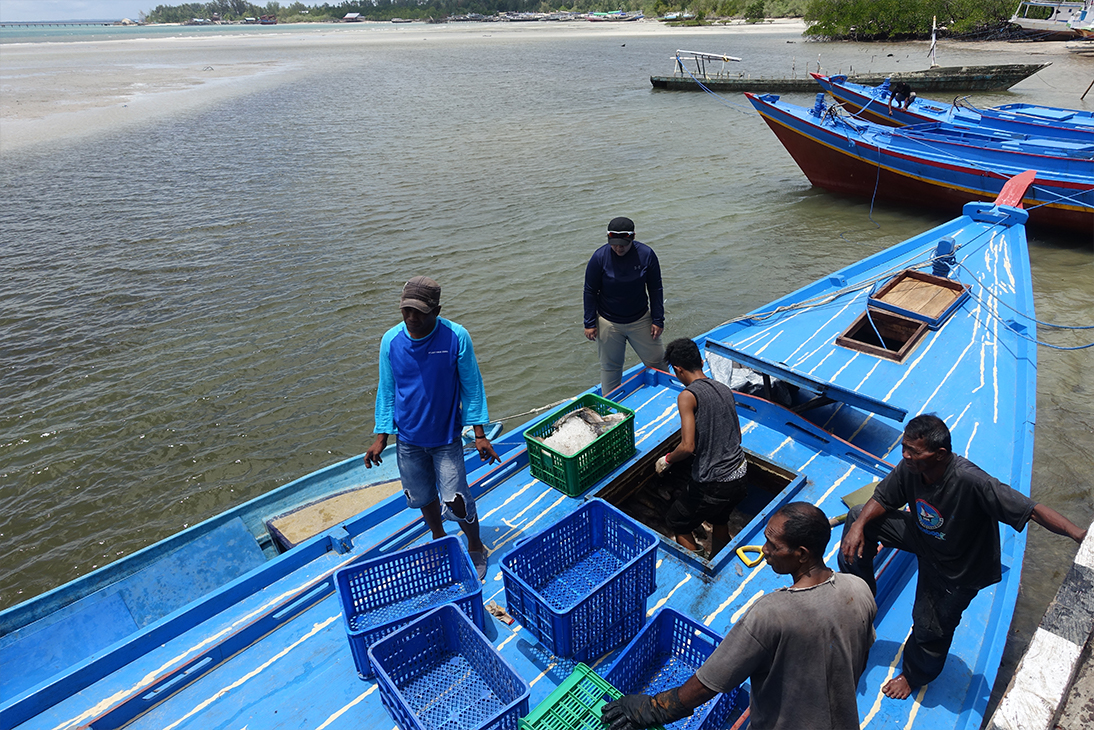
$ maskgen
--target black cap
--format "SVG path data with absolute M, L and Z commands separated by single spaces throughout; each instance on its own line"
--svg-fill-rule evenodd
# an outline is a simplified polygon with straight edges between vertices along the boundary
M 617 217 L 612 219 L 608 225 L 608 237 L 630 238 L 634 237 L 635 226 L 632 220 L 626 217 Z

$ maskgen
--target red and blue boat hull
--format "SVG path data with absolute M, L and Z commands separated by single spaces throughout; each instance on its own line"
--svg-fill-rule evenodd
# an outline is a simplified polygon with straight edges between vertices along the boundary
M 870 197 L 897 203 L 931 206 L 946 214 L 957 214 L 964 203 L 996 197 L 1008 179 L 1025 169 L 1037 169 L 1037 178 L 1022 200 L 1033 225 L 1049 226 L 1094 236 L 1094 145 L 1088 154 L 1082 145 L 1054 139 L 1049 146 L 1027 139 L 1006 142 L 1001 135 L 991 136 L 953 129 L 939 129 L 940 125 L 921 125 L 901 131 L 858 120 L 851 122 L 816 106 L 812 109 L 780 102 L 778 96 L 745 94 L 813 185 L 841 194 Z M 1053 150 L 1076 148 L 1074 157 L 1052 156 Z M 992 147 L 980 143 L 992 138 Z

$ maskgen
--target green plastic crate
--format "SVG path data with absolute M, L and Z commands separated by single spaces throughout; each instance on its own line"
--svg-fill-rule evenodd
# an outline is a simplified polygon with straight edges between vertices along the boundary
M 579 496 L 601 478 L 615 469 L 635 453 L 634 412 L 614 402 L 593 394 L 585 394 L 570 404 L 556 411 L 524 432 L 532 476 L 570 496 Z M 537 440 L 550 435 L 552 424 L 561 416 L 587 406 L 603 417 L 617 412 L 626 414 L 626 418 L 574 455 L 566 456 Z
M 519 730 L 604 730 L 605 726 L 601 720 L 601 709 L 607 702 L 620 698 L 623 694 L 584 664 L 579 663 L 568 678 L 524 718 L 519 721 Z M 663 730 L 659 727 L 652 730 Z

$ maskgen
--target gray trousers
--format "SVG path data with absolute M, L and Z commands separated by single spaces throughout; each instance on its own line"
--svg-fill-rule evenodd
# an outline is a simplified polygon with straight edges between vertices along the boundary
M 624 324 L 613 323 L 598 315 L 597 320 L 597 341 L 601 372 L 602 395 L 606 396 L 620 386 L 626 346 L 628 341 L 645 366 L 667 371 L 667 365 L 664 360 L 664 349 L 661 338 L 654 340 L 651 334 L 652 318 L 648 310 L 645 315 L 635 322 Z

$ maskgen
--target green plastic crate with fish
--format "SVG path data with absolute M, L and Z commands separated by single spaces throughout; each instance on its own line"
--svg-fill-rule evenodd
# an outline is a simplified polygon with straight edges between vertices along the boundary
M 578 496 L 635 454 L 634 412 L 614 402 L 593 394 L 586 394 L 553 413 L 524 432 L 532 476 L 569 496 Z M 582 441 L 581 434 L 582 428 L 592 437 L 591 441 L 575 450 L 570 450 Z

